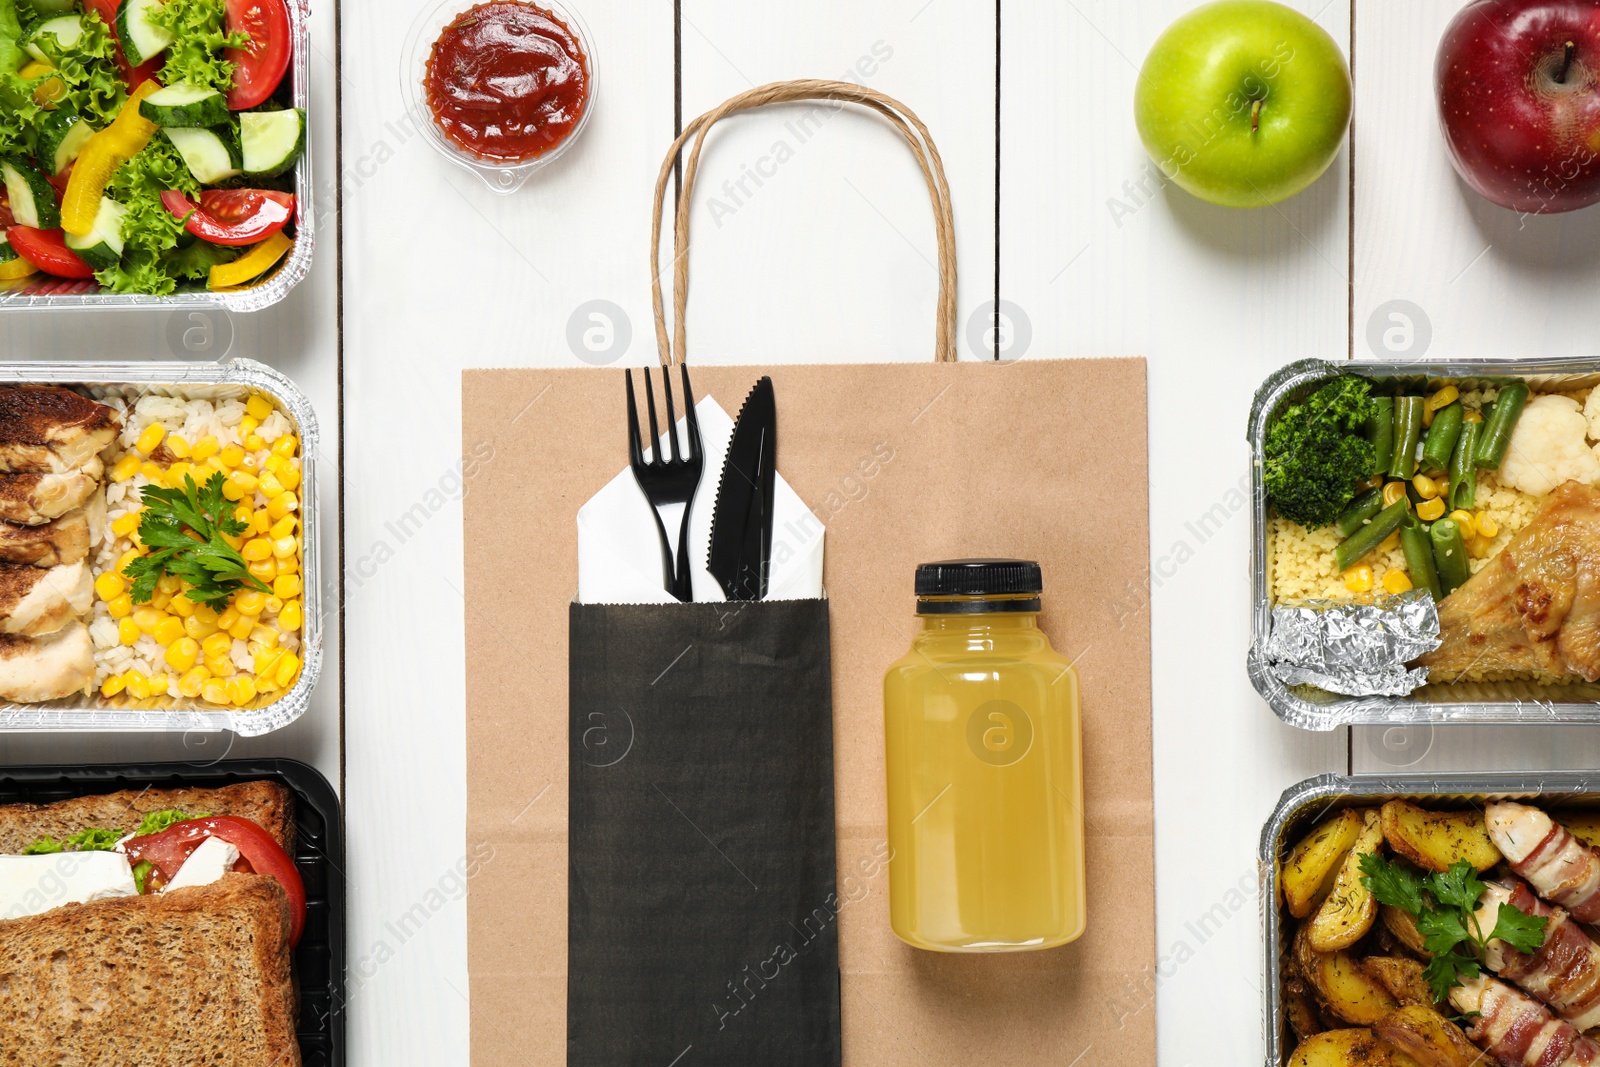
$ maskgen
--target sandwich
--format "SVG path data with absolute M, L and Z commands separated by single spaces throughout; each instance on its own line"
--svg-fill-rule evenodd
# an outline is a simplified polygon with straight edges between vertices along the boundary
M 0 1067 L 86 1067 L 103 1064 L 131 1067 L 204 1064 L 208 1067 L 299 1067 L 296 996 L 289 962 L 305 922 L 305 891 L 293 859 L 294 825 L 290 792 L 276 783 L 250 782 L 218 788 L 126 791 L 47 804 L 0 806 Z

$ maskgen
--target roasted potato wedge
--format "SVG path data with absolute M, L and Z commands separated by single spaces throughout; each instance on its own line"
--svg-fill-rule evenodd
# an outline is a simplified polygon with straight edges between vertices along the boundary
M 1399 1004 L 1383 985 L 1368 975 L 1354 956 L 1346 952 L 1320 953 L 1310 946 L 1308 927 L 1302 926 L 1295 939 L 1294 956 L 1301 975 L 1330 1013 L 1347 1022 L 1360 1026 L 1369 1025 L 1393 1011 Z
M 1393 852 L 1428 870 L 1443 872 L 1458 860 L 1467 860 L 1479 871 L 1487 870 L 1501 860 L 1501 853 L 1489 838 L 1481 811 L 1433 812 L 1403 801 L 1390 801 L 1380 810 L 1383 837 Z
M 1385 905 L 1380 908 L 1380 914 L 1384 927 L 1405 947 L 1425 959 L 1432 957 L 1425 947 L 1425 939 L 1417 927 L 1415 919 L 1411 914 L 1397 907 Z
M 1291 979 L 1284 985 L 1284 1011 L 1291 1030 L 1298 1042 L 1321 1032 L 1325 1029 L 1316 1007 L 1302 981 L 1298 979 Z
M 1363 828 L 1338 869 L 1331 889 L 1308 924 L 1308 936 L 1312 948 L 1319 952 L 1332 952 L 1349 948 L 1368 933 L 1377 918 L 1378 903 L 1362 881 L 1361 856 L 1377 852 L 1384 840 L 1379 812 L 1368 809 L 1363 814 Z
M 1354 845 L 1364 826 L 1363 813 L 1354 809 L 1347 809 L 1316 828 L 1296 845 L 1283 864 L 1281 883 L 1287 908 L 1293 917 L 1303 918 L 1310 915 L 1345 855 Z
M 1424 975 L 1424 966 L 1415 960 L 1403 957 L 1369 956 L 1361 962 L 1363 970 L 1387 990 L 1402 1006 L 1421 1005 L 1431 1009 L 1436 1006 L 1430 987 Z
M 1302 1041 L 1288 1060 L 1288 1067 L 1419 1067 L 1414 1060 L 1384 1042 L 1369 1029 L 1357 1028 L 1326 1031 Z
M 1557 821 L 1564 826 L 1577 838 L 1586 845 L 1592 847 L 1600 846 L 1600 812 L 1593 813 L 1574 813 L 1562 815 Z
M 1461 1028 L 1430 1006 L 1413 1004 L 1403 1006 L 1376 1022 L 1372 1028 L 1375 1034 L 1390 1045 L 1408 1055 L 1422 1067 L 1492 1067 L 1494 1061 L 1471 1042 Z

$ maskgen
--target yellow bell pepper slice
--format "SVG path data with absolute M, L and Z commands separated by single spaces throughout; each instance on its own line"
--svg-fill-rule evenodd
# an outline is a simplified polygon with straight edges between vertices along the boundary
M 33 264 L 24 258 L 20 257 L 0 264 L 0 281 L 10 281 L 28 277 L 35 273 L 37 269 Z
M 36 104 L 49 110 L 65 96 L 66 87 L 60 78 L 50 78 L 34 88 L 33 99 Z M 42 78 L 56 70 L 50 63 L 34 60 L 25 65 L 18 73 L 20 79 L 29 81 Z
M 140 115 L 141 101 L 162 87 L 152 78 L 133 91 L 111 124 L 91 137 L 85 144 L 73 169 L 62 203 L 62 227 L 67 233 L 83 236 L 91 231 L 98 213 L 103 192 L 117 168 L 144 148 L 160 127 Z
M 274 234 L 253 247 L 239 259 L 212 267 L 209 276 L 209 288 L 213 291 L 241 285 L 254 279 L 267 271 L 292 249 L 294 242 L 280 232 Z

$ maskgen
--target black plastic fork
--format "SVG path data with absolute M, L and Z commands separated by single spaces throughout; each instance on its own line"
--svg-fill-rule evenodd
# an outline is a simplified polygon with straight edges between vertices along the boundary
M 671 460 L 663 458 L 650 372 L 644 370 L 644 386 L 647 405 L 652 458 L 646 462 L 631 371 L 625 371 L 628 418 L 630 466 L 637 483 L 652 507 L 661 547 L 665 590 L 684 603 L 694 599 L 687 541 L 693 501 L 703 473 L 704 460 L 702 442 L 687 367 L 680 364 L 687 431 L 686 455 L 680 452 L 670 371 L 662 369 Z M 684 503 L 676 556 L 676 563 L 661 512 L 662 505 Z

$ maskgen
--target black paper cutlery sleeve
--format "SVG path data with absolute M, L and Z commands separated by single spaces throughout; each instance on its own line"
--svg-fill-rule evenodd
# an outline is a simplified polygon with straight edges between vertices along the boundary
M 841 1061 L 829 615 L 826 600 L 648 605 L 573 605 L 570 612 L 570 737 L 568 1067 L 836 1067 Z

